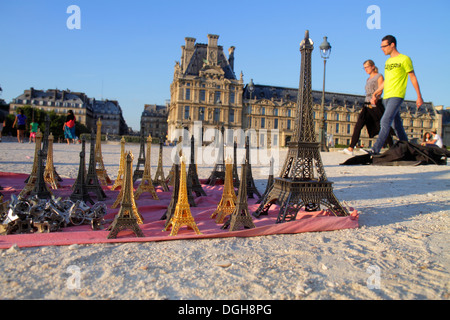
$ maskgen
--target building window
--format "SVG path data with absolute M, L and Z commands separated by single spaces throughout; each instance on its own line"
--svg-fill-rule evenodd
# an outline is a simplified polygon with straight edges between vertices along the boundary
M 190 90 L 191 89 L 187 88 L 185 90 L 185 100 L 190 100 Z
M 351 132 L 351 128 L 350 124 L 347 124 L 347 134 L 350 134 Z
M 339 121 L 339 114 L 336 114 L 336 121 Z
M 205 90 L 200 90 L 200 101 L 205 101 L 206 99 L 206 94 Z
M 274 116 L 278 116 L 278 109 L 276 108 L 273 109 L 273 114 Z
M 190 109 L 189 106 L 185 106 L 185 108 L 184 119 L 188 119 L 190 118 L 189 113 Z
M 275 118 L 274 121 L 274 129 L 278 129 L 278 118 Z
M 265 118 L 261 118 L 261 128 L 265 128 Z
M 213 102 L 218 103 L 222 102 L 221 101 L 221 92 L 219 91 L 215 91 L 215 101 Z
M 205 108 L 203 107 L 199 107 L 199 110 L 198 119 L 201 121 L 205 120 L 204 119 Z
M 213 121 L 218 122 L 220 121 L 220 110 L 219 108 L 215 108 L 214 111 L 214 117 Z
M 291 111 L 289 108 L 287 111 L 287 116 L 290 117 L 291 117 Z
M 290 130 L 291 128 L 291 120 L 287 120 L 287 129 Z
M 339 133 L 339 124 L 336 124 L 335 133 Z
M 234 109 L 231 109 L 229 112 L 229 122 L 232 123 L 235 121 L 234 118 Z
M 230 92 L 230 103 L 234 104 L 235 102 L 235 93 L 234 92 Z
M 265 115 L 265 107 L 261 107 L 261 115 Z

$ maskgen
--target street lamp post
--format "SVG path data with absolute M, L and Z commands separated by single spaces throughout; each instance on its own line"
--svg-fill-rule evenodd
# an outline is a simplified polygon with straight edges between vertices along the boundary
M 327 41 L 327 37 L 325 36 L 323 41 L 319 48 L 320 48 L 320 54 L 324 61 L 323 87 L 322 95 L 321 110 L 321 120 L 319 128 L 319 139 L 321 151 L 329 151 L 328 148 L 326 141 L 325 119 L 324 115 L 325 111 L 324 105 L 325 93 L 325 82 L 326 66 L 326 62 L 330 55 L 331 51 L 331 46 L 329 42 Z

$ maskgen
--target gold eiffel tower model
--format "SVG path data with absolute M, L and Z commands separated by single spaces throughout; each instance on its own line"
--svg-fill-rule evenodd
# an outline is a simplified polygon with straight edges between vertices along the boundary
M 121 151 L 120 156 L 119 167 L 116 180 L 110 190 L 114 190 L 118 188 L 123 186 L 125 169 L 125 139 L 126 138 L 122 137 L 121 142 Z
M 162 231 L 168 231 L 172 225 L 170 236 L 176 236 L 181 226 L 186 226 L 194 230 L 197 234 L 201 234 L 199 230 L 191 213 L 189 204 L 188 199 L 187 191 L 186 170 L 186 166 L 183 156 L 181 159 L 181 168 L 179 192 L 178 201 L 173 216 L 169 222 Z
M 162 141 L 160 142 L 159 155 L 158 164 L 154 180 L 154 185 L 157 186 L 161 186 L 165 192 L 169 191 L 169 189 L 164 176 L 162 160 L 163 154 L 163 145 Z
M 241 173 L 241 178 L 240 185 L 238 193 L 238 197 L 236 205 L 229 219 L 225 223 L 222 227 L 222 229 L 230 228 L 230 231 L 235 231 L 239 230 L 243 227 L 246 228 L 255 228 L 252 217 L 249 213 L 248 209 L 247 194 L 247 182 L 248 176 L 247 171 L 249 165 L 247 159 L 242 166 Z
M 108 175 L 104 165 L 103 160 L 101 148 L 101 129 L 102 123 L 100 119 L 100 117 L 97 122 L 96 142 L 95 149 L 95 158 L 96 172 L 100 182 L 103 185 L 111 184 L 111 181 Z
M 126 156 L 126 165 L 124 187 L 120 190 L 124 190 L 122 199 L 121 203 L 121 207 L 113 222 L 109 228 L 110 232 L 107 238 L 110 239 L 115 239 L 120 231 L 126 229 L 130 229 L 134 232 L 137 237 L 144 237 L 144 235 L 138 224 L 142 224 L 142 218 L 137 210 L 136 206 L 134 202 L 133 192 L 132 175 L 132 166 L 133 156 L 130 151 Z
M 139 212 L 138 212 L 134 197 L 133 188 L 132 177 L 133 173 L 132 169 L 132 162 L 134 157 L 130 150 L 129 152 L 124 154 L 124 161 L 126 161 L 124 179 L 124 183 L 122 186 L 117 198 L 111 207 L 112 208 L 116 208 L 119 204 L 123 205 L 123 201 L 125 200 L 130 202 L 132 207 L 132 211 L 137 220 L 138 224 L 143 224 L 143 218 Z M 131 159 L 131 163 L 128 165 L 128 161 L 129 157 Z M 128 181 L 131 185 L 126 185 Z M 130 193 L 130 195 L 127 194 Z
M 225 166 L 225 179 L 223 193 L 221 200 L 218 205 L 217 208 L 211 216 L 211 218 L 216 217 L 215 223 L 223 223 L 225 218 L 233 213 L 236 203 L 237 198 L 234 190 L 233 181 L 233 165 L 230 159 L 227 159 Z
M 54 137 L 51 132 L 48 138 L 47 155 L 47 159 L 45 168 L 44 173 L 44 181 L 48 184 L 49 184 L 52 189 L 57 189 L 61 186 L 60 185 L 57 178 L 56 177 L 56 171 L 54 167 L 53 158 L 53 145 Z
M 37 179 L 37 171 L 39 163 L 38 158 L 38 153 L 41 148 L 41 146 L 43 135 L 39 128 L 37 134 L 36 132 L 35 145 L 35 149 L 34 160 L 31 173 L 29 177 L 27 178 L 26 183 L 26 184 L 21 192 L 20 192 L 18 197 L 25 197 L 33 190 L 35 183 Z
M 145 191 L 150 192 L 152 195 L 154 200 L 159 200 L 159 199 L 155 190 L 151 176 L 151 147 L 152 139 L 150 134 L 147 139 L 147 147 L 145 161 L 144 166 L 144 170 L 142 178 L 140 183 L 134 195 L 135 199 L 139 199 L 140 195 Z

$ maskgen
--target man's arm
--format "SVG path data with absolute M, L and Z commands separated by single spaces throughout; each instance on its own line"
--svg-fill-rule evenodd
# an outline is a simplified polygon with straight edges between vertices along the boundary
M 423 100 L 420 89 L 418 81 L 414 71 L 411 71 L 409 74 L 410 79 L 413 86 L 417 94 L 417 98 L 416 103 L 418 110 L 423 104 Z

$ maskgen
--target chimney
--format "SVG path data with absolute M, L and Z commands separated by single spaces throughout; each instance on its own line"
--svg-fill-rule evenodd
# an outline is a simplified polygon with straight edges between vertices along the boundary
M 185 72 L 186 68 L 187 68 L 195 50 L 195 45 L 196 39 L 191 37 L 186 37 L 185 40 L 185 44 L 182 48 L 182 53 L 181 64 L 182 71 Z
M 233 72 L 234 72 L 234 53 L 235 47 L 233 46 L 231 46 L 228 51 L 229 51 L 229 59 L 228 57 L 229 64 Z
M 208 40 L 207 59 L 209 64 L 212 65 L 217 65 L 218 59 L 218 40 L 219 36 L 217 35 L 208 34 Z

